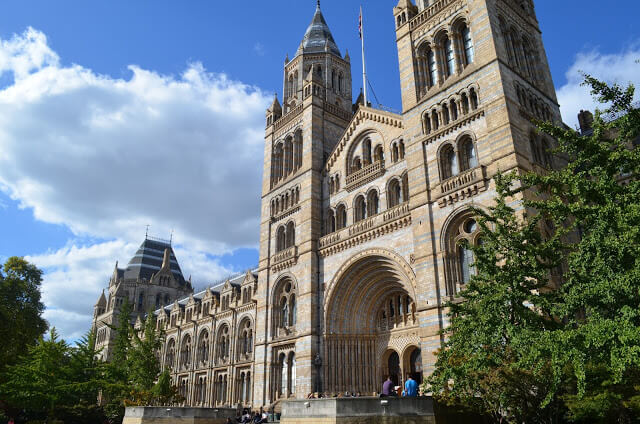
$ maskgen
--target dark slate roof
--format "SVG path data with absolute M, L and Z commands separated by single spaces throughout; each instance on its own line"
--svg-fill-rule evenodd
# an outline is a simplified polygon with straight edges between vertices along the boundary
M 144 279 L 149 280 L 153 274 L 157 273 L 161 268 L 165 249 L 170 249 L 170 267 L 175 278 L 182 284 L 184 284 L 184 277 L 178 263 L 171 245 L 169 242 L 147 238 L 143 242 L 133 258 L 129 262 L 124 272 L 124 279 L 129 280 Z
M 321 53 L 325 52 L 325 46 L 328 46 L 328 51 L 340 57 L 341 57 L 341 53 L 321 12 L 319 3 L 318 4 L 311 23 L 307 30 L 299 47 L 295 55 L 314 53 Z

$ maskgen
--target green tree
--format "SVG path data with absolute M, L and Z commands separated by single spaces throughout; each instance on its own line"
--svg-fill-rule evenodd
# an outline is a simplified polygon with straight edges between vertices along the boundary
M 10 257 L 3 266 L 4 273 L 0 271 L 0 338 L 3 342 L 3 347 L 0 351 L 0 373 L 7 366 L 15 363 L 21 355 L 26 354 L 29 346 L 34 345 L 47 329 L 47 322 L 41 317 L 45 307 L 41 301 L 41 293 L 42 271 L 22 258 L 18 257 Z
M 632 102 L 634 95 L 633 85 L 625 89 L 617 85 L 608 85 L 586 75 L 585 83 L 604 106 L 604 111 L 596 111 L 592 135 L 583 136 L 572 130 L 543 123 L 539 128 L 559 141 L 558 153 L 570 158 L 566 168 L 543 175 L 526 175 L 524 183 L 545 194 L 546 198 L 529 202 L 530 206 L 551 217 L 558 226 L 563 225 L 580 233 L 580 240 L 569 245 L 568 268 L 552 314 L 565 325 L 543 335 L 538 342 L 531 362 L 535 363 L 542 358 L 551 358 L 554 372 L 553 389 L 560 392 L 562 383 L 571 377 L 572 386 L 564 396 L 574 420 L 587 418 L 589 422 L 623 422 L 639 417 L 638 402 L 640 379 L 640 149 L 630 144 L 640 133 L 640 111 Z
M 435 371 L 426 382 L 439 401 L 449 404 L 470 406 L 480 412 L 489 414 L 499 421 L 553 423 L 562 413 L 557 401 L 545 404 L 547 388 L 551 381 L 550 364 L 542 362 L 533 368 L 522 362 L 527 356 L 526 351 L 541 333 L 555 327 L 554 321 L 547 319 L 553 304 L 553 293 L 549 290 L 551 270 L 559 265 L 557 251 L 560 245 L 559 237 L 542 238 L 539 217 L 524 218 L 522 203 L 522 191 L 516 173 L 505 176 L 498 174 L 494 179 L 498 196 L 495 205 L 486 212 L 480 209 L 474 209 L 482 234 L 480 243 L 476 246 L 469 246 L 474 252 L 476 274 L 460 294 L 460 300 L 449 304 L 450 327 L 446 330 L 447 342 L 438 354 Z
M 134 340 L 129 356 L 131 375 L 131 380 L 135 389 L 142 391 L 150 391 L 153 387 L 160 373 L 160 363 L 158 359 L 158 355 L 162 346 L 163 338 L 162 333 L 156 330 L 156 323 L 155 316 L 150 312 L 145 320 L 141 338 L 137 333 L 133 332 Z
M 15 364 L 8 367 L 0 390 L 3 394 L 9 407 L 9 415 L 17 415 L 20 410 L 26 419 L 44 419 L 55 416 L 56 408 L 60 405 L 68 403 L 68 394 L 60 388 L 66 384 L 68 376 L 68 366 L 70 358 L 70 348 L 64 340 L 59 340 L 56 330 L 52 328 L 47 339 L 41 337 L 36 345 L 30 348 L 28 354 L 24 356 Z

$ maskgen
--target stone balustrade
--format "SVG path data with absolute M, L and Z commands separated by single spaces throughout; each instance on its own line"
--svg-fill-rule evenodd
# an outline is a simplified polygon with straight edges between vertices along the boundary
M 277 272 L 281 270 L 289 267 L 297 263 L 298 250 L 297 246 L 293 246 L 288 248 L 273 255 L 271 260 L 272 262 L 274 271 Z
M 349 226 L 327 235 L 319 239 L 319 247 L 322 256 L 327 256 L 354 245 L 358 244 L 366 239 L 373 238 L 410 224 L 410 218 L 409 203 L 406 202 L 378 214 L 357 222 Z
M 274 123 L 274 130 L 278 130 L 287 124 L 302 112 L 305 104 L 301 103 L 279 119 Z
M 352 191 L 357 188 L 367 183 L 372 181 L 381 176 L 385 173 L 385 168 L 384 161 L 375 161 L 375 162 L 366 166 L 361 169 L 354 172 L 347 176 L 346 181 L 346 185 L 345 187 L 347 191 Z
M 448 6 L 458 0 L 438 0 L 428 7 L 422 12 L 415 16 L 409 23 L 410 30 L 413 30 L 425 22 L 429 20 L 443 10 Z
M 460 200 L 470 197 L 478 193 L 486 190 L 486 168 L 482 165 L 463 172 L 440 183 L 440 194 L 438 202 L 441 207 L 455 203 Z

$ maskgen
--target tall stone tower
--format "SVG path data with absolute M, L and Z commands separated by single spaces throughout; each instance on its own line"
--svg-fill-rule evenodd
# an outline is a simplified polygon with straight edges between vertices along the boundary
M 497 171 L 526 170 L 540 171 L 555 164 L 549 150 L 553 142 L 537 134 L 531 118 L 561 123 L 561 116 L 532 0 L 419 0 L 416 6 L 409 0 L 400 0 L 394 11 L 400 74 L 403 115 L 408 140 L 407 159 L 412 215 L 421 218 L 414 222 L 414 254 L 419 296 L 418 309 L 421 313 L 423 363 L 427 374 L 435 361 L 432 353 L 440 346 L 441 341 L 437 331 L 446 326 L 444 302 L 455 297 L 468 278 L 469 253 L 457 247 L 456 241 L 465 236 L 474 242 L 477 231 L 467 209 L 470 202 L 480 207 L 490 206 L 495 195 L 492 178 Z
M 318 365 L 314 360 L 319 352 L 320 324 L 318 294 L 321 289 L 321 278 L 317 254 L 317 241 L 322 235 L 323 166 L 352 117 L 352 98 L 350 60 L 348 54 L 342 55 L 323 16 L 318 3 L 314 16 L 293 58 L 285 60 L 283 105 L 276 99 L 268 110 L 265 140 L 260 243 L 259 286 L 257 296 L 255 385 L 254 398 L 267 404 L 283 397 L 318 390 L 312 385 L 317 381 Z

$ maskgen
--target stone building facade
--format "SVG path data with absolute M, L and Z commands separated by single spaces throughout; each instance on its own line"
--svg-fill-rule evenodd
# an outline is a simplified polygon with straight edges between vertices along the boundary
M 445 302 L 455 297 L 473 273 L 473 254 L 459 246 L 460 239 L 478 242 L 478 228 L 468 207 L 489 207 L 496 193 L 491 178 L 497 171 L 524 170 L 542 171 L 554 165 L 549 140 L 536 133 L 531 117 L 562 122 L 532 0 L 418 0 L 401 0 L 393 10 L 399 61 L 402 113 L 396 114 L 362 104 L 352 105 L 351 70 L 349 54 L 342 54 L 318 6 L 312 21 L 294 57 L 284 64 L 282 103 L 276 98 L 267 111 L 258 269 L 200 293 L 190 295 L 158 309 L 158 326 L 168 334 L 160 356 L 190 405 L 214 406 L 236 404 L 257 407 L 285 398 L 301 398 L 312 392 L 376 392 L 387 374 L 400 383 L 409 373 L 419 378 L 433 370 L 434 353 L 442 344 L 439 331 L 447 326 Z

